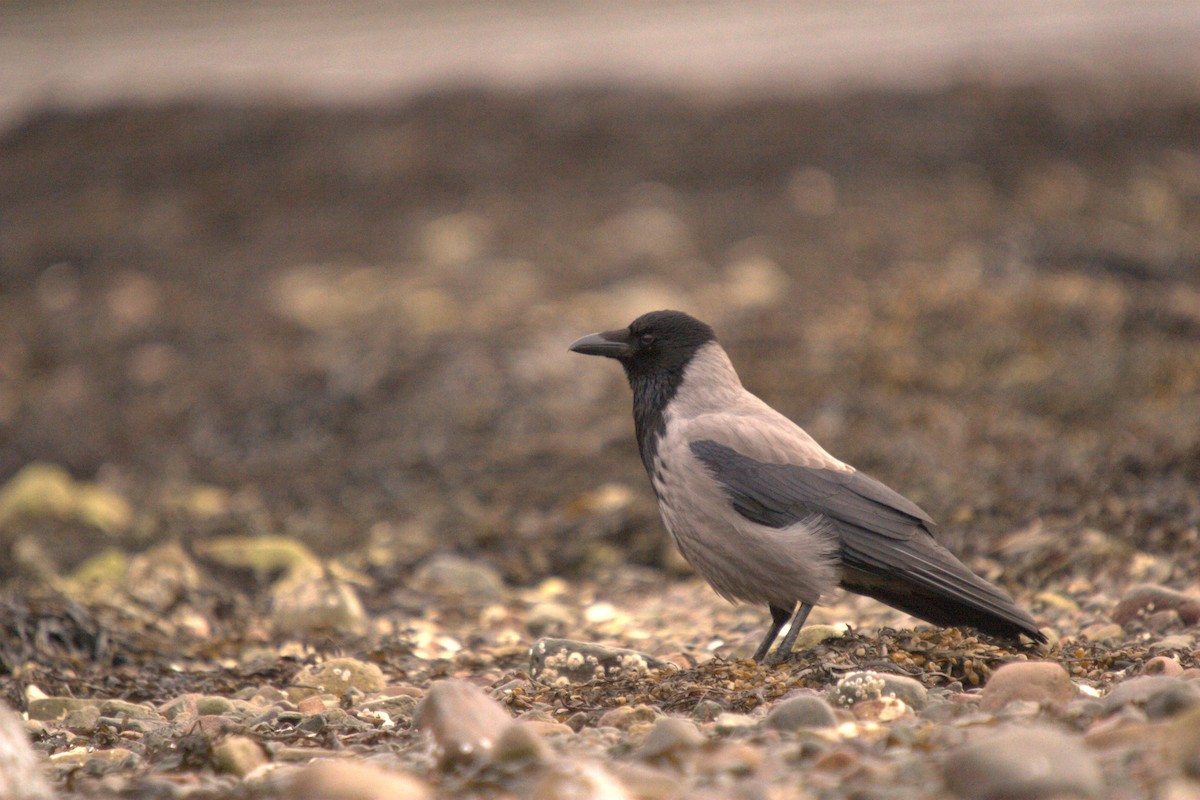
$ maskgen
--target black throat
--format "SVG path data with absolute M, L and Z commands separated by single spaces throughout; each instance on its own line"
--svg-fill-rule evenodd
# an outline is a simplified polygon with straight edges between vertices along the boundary
M 640 455 L 648 474 L 653 475 L 654 459 L 660 438 L 665 432 L 665 410 L 676 394 L 683 380 L 685 364 L 648 371 L 639 371 L 634 364 L 624 363 L 625 369 L 633 394 L 633 412 L 636 436 Z

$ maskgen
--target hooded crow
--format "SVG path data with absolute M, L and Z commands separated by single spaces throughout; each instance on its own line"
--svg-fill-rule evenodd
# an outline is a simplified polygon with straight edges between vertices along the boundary
M 655 311 L 639 317 L 626 328 L 582 337 L 570 346 L 572 352 L 613 358 L 621 363 L 632 389 L 636 440 L 664 522 L 683 556 L 726 600 L 765 604 L 773 621 L 752 658 L 762 661 L 789 618 L 792 624 L 769 664 L 786 660 L 811 609 L 837 586 L 868 596 L 921 619 L 943 626 L 970 626 L 986 633 L 1016 640 L 1022 634 L 1040 642 L 1046 641 L 1033 619 L 1005 593 L 974 573 L 932 537 L 933 521 L 925 511 L 890 488 L 830 455 L 805 431 L 745 389 L 710 326 L 680 311 Z

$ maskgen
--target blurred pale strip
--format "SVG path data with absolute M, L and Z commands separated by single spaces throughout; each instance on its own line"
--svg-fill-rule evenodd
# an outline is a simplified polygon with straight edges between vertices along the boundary
M 118 99 L 190 97 L 280 97 L 356 102 L 457 83 L 512 86 L 615 81 L 668 88 L 814 91 L 860 87 L 928 87 L 975 76 L 1004 81 L 1089 78 L 1144 74 L 1200 80 L 1200 5 L 1194 0 L 1003 0 L 965 4 L 956 0 L 774 2 L 767 0 L 560 2 L 383 2 L 368 0 L 243 3 L 233 1 L 142 3 L 89 0 L 82 2 L 0 3 L 0 125 L 43 105 L 97 105 Z

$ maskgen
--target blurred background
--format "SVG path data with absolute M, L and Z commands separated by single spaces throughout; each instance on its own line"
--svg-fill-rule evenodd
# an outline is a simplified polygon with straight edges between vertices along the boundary
M 510 586 L 533 586 L 553 575 L 588 582 L 634 567 L 688 578 L 665 538 L 634 447 L 628 392 L 618 368 L 566 353 L 573 338 L 669 306 L 713 322 L 750 388 L 809 429 L 831 451 L 914 498 L 943 523 L 941 537 L 978 567 L 1023 595 L 1077 576 L 1126 583 L 1133 553 L 1157 580 L 1195 580 L 1200 444 L 1200 5 L 1193 2 L 673 2 L 128 3 L 8 2 L 0 7 L 0 577 L 6 587 L 98 585 L 127 592 L 141 555 L 170 544 L 184 565 L 167 599 L 195 590 L 192 557 L 205 557 L 220 586 L 255 586 L 239 572 L 257 557 L 213 545 L 271 536 L 342 564 L 370 609 L 385 610 L 435 553 L 460 553 Z

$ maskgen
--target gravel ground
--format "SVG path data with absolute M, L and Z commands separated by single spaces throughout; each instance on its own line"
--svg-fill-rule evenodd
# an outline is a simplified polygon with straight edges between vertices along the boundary
M 1193 797 L 1200 793 L 1198 646 L 1200 550 L 1200 101 L 1187 86 L 1115 81 L 1086 85 L 960 85 L 946 91 L 748 99 L 626 90 L 459 91 L 364 108 L 174 104 L 42 113 L 5 133 L 0 153 L 0 692 L 15 715 L 0 714 L 0 764 L 12 797 L 349 797 Z M 794 658 L 774 669 L 746 662 L 766 623 L 766 610 L 727 606 L 687 570 L 666 542 L 633 443 L 628 393 L 619 372 L 565 353 L 571 339 L 663 306 L 712 320 L 750 388 L 806 426 L 830 451 L 891 484 L 933 513 L 941 540 L 1029 607 L 1052 641 L 1040 649 L 928 626 L 851 595 L 817 610 Z

